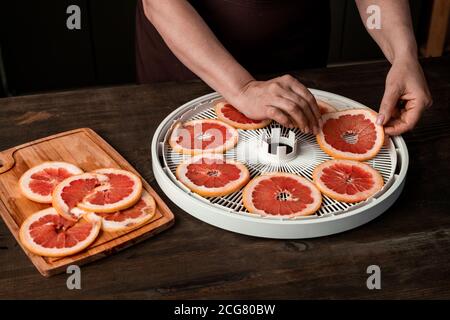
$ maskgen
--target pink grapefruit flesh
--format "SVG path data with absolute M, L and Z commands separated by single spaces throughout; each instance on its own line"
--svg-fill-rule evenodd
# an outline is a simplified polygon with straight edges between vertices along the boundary
M 37 212 L 26 219 L 20 229 L 20 239 L 22 244 L 30 251 L 38 255 L 44 256 L 55 257 L 71 255 L 83 250 L 93 242 L 99 234 L 100 226 L 100 221 L 89 221 L 82 219 L 76 222 L 66 219 L 58 214 L 54 208 L 50 208 Z
M 256 177 L 250 181 L 244 189 L 243 194 L 243 201 L 244 205 L 249 212 L 263 215 L 264 216 L 278 216 L 287 218 L 314 214 L 320 208 L 322 198 L 320 192 L 314 185 L 306 179 L 297 175 L 285 173 L 272 173 Z
M 173 129 L 169 143 L 175 152 L 188 154 L 213 153 L 222 153 L 236 145 L 238 140 L 238 133 L 235 128 L 224 122 L 212 119 L 205 119 L 203 120 L 194 120 L 178 125 Z
M 322 129 L 317 136 L 317 141 L 322 150 L 331 156 L 338 159 L 345 159 L 362 161 L 370 159 L 376 156 L 384 142 L 384 134 L 383 127 L 376 124 L 377 113 L 368 109 L 349 109 L 349 110 L 327 113 L 322 116 L 323 124 Z
M 143 191 L 141 199 L 133 206 L 127 209 L 121 210 L 115 212 L 109 213 L 92 213 L 98 216 L 102 219 L 102 230 L 109 232 L 114 232 L 128 230 L 136 228 L 142 225 L 147 222 L 155 215 L 156 209 L 156 203 L 153 197 L 147 192 Z
M 235 192 L 248 182 L 249 178 L 249 173 L 247 168 L 242 164 L 233 160 L 225 159 L 220 155 L 208 155 L 206 154 L 194 157 L 182 163 L 178 166 L 176 174 L 178 179 L 186 186 L 193 191 L 204 196 L 223 196 Z
M 55 189 L 53 193 L 53 205 L 59 213 L 68 219 L 76 220 L 81 216 L 87 212 L 113 212 L 125 209 L 135 204 L 140 198 L 142 191 L 142 184 L 140 178 L 130 172 L 123 170 L 111 168 L 100 169 L 93 172 L 71 177 L 60 183 Z
M 329 160 L 316 167 L 313 173 L 313 179 L 319 189 L 329 197 L 339 201 L 351 203 L 366 200 L 380 190 L 383 186 L 383 179 L 379 172 L 368 165 L 357 161 L 347 160 Z
M 233 106 L 221 99 L 216 102 L 214 107 L 218 118 L 223 121 L 238 129 L 248 130 L 252 130 L 262 128 L 268 125 L 271 121 L 270 119 L 258 120 L 254 120 L 249 118 L 242 113 Z
M 28 170 L 21 176 L 19 183 L 22 193 L 29 199 L 36 202 L 45 203 L 52 203 L 52 193 L 57 184 L 69 177 L 74 175 L 84 173 L 81 169 L 69 163 L 61 162 L 45 162 Z

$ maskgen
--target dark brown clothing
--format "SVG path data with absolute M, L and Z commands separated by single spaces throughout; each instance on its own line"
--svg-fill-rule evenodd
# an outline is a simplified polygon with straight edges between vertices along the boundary
M 310 67 L 318 67 L 326 64 L 328 54 L 330 10 L 328 0 L 301 1 L 297 0 L 190 0 L 191 5 L 195 8 L 222 43 L 236 59 L 242 65 L 253 74 L 272 73 Z M 197 77 L 183 65 L 172 53 L 154 27 L 145 16 L 142 4 L 142 0 L 138 0 L 136 19 L 136 62 L 138 83 L 147 83 L 163 81 L 191 79 Z

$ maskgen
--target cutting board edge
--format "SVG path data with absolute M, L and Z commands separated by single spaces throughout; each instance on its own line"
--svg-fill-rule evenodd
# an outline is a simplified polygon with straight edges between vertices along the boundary
M 0 162 L 3 164 L 0 168 L 0 175 L 10 170 L 14 167 L 15 163 L 14 154 L 17 151 L 30 146 L 50 140 L 72 134 L 80 132 L 85 132 L 89 135 L 95 136 L 101 139 L 106 143 L 95 131 L 90 128 L 85 127 L 62 132 L 45 137 L 34 140 L 29 142 L 23 143 L 23 144 L 0 151 Z

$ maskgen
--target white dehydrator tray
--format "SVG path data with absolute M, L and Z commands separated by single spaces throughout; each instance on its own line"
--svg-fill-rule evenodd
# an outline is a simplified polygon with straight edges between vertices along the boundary
M 385 184 L 381 191 L 366 201 L 354 204 L 343 203 L 324 196 L 322 206 L 314 215 L 304 217 L 286 218 L 264 217 L 247 212 L 242 203 L 242 192 L 239 191 L 224 197 L 202 197 L 192 192 L 176 179 L 175 172 L 177 165 L 190 156 L 174 153 L 168 143 L 168 137 L 175 123 L 197 119 L 216 118 L 212 102 L 221 96 L 216 93 L 212 93 L 186 103 L 171 113 L 157 128 L 152 141 L 151 150 L 153 173 L 158 183 L 167 196 L 181 208 L 193 216 L 207 223 L 230 231 L 253 236 L 282 239 L 297 239 L 318 237 L 342 232 L 362 225 L 377 217 L 389 208 L 399 196 L 403 188 L 409 161 L 407 147 L 402 137 L 392 137 L 387 146 L 383 146 L 378 155 L 367 162 L 382 174 Z M 298 174 L 312 181 L 312 172 L 317 165 L 331 158 L 319 148 L 315 138 L 312 134 L 304 134 L 297 129 L 290 130 L 273 121 L 268 127 L 255 130 L 239 130 L 239 141 L 237 146 L 225 153 L 225 157 L 235 159 L 247 165 L 252 177 L 268 172 L 280 171 Z M 286 142 L 292 130 L 295 135 L 297 152 L 295 156 L 286 157 L 287 161 L 280 161 L 275 157 L 260 157 L 256 160 L 251 156 L 258 152 L 254 143 L 279 131 Z M 342 96 L 320 90 L 310 89 L 314 96 L 333 105 L 338 109 L 359 108 L 366 108 L 364 105 Z

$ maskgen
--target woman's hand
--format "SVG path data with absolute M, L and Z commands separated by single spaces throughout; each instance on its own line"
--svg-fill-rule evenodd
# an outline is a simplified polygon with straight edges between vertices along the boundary
M 385 133 L 389 135 L 399 135 L 414 128 L 424 110 L 432 105 L 432 99 L 421 67 L 416 58 L 405 58 L 394 62 L 387 76 L 385 91 L 381 104 L 379 114 L 378 123 L 385 125 Z M 403 100 L 404 104 L 404 108 L 398 108 L 398 102 Z
M 267 81 L 251 81 L 244 86 L 238 96 L 227 99 L 234 106 L 248 117 L 255 120 L 272 119 L 289 128 L 298 127 L 305 133 L 311 132 L 317 134 L 321 125 L 321 116 L 315 99 L 308 89 L 292 76 L 288 75 L 284 75 Z

